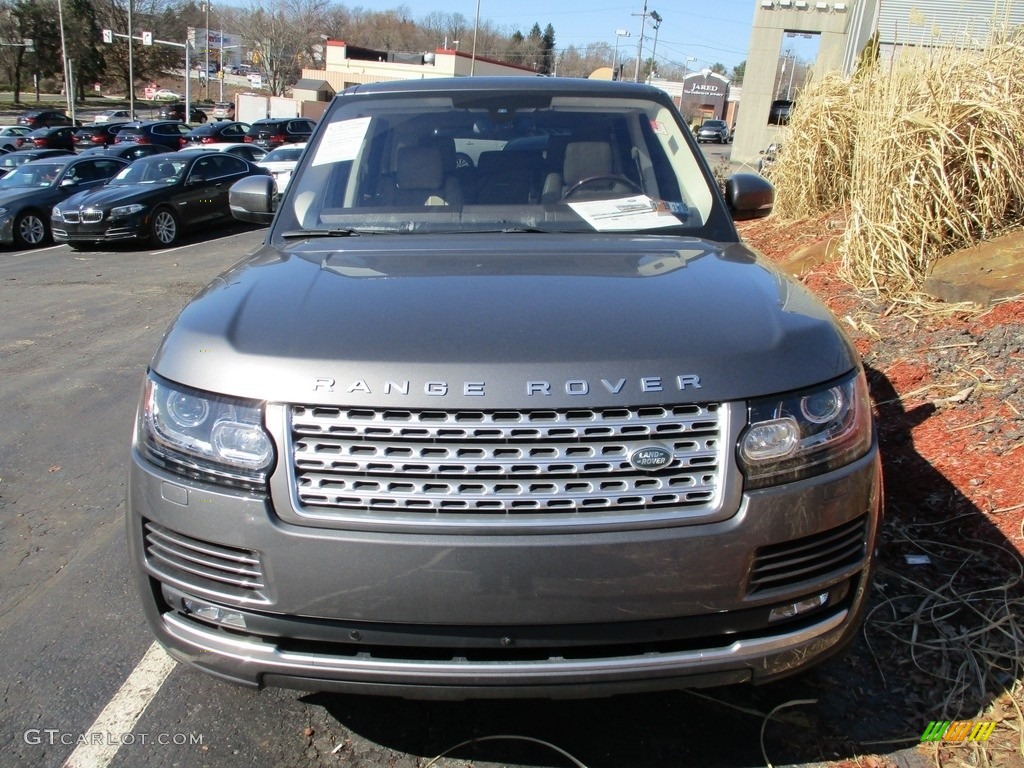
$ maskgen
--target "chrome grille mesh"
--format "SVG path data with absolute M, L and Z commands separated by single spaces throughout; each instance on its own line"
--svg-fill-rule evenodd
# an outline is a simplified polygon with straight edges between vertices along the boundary
M 564 511 L 646 510 L 672 506 L 697 506 L 711 504 L 719 487 L 722 462 L 719 409 L 715 405 L 527 411 L 427 411 L 296 406 L 290 408 L 290 447 L 298 501 L 302 506 L 350 511 L 501 513 Z M 674 461 L 659 472 L 640 472 L 628 462 L 633 450 L 654 444 L 670 449 Z

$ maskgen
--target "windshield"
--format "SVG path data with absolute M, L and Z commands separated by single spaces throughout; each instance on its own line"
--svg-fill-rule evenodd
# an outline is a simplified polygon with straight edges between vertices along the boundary
M 158 156 L 138 159 L 120 171 L 108 184 L 112 185 L 143 184 L 173 184 L 179 180 L 187 165 L 185 160 L 173 158 L 173 153 L 164 153 Z
M 16 187 L 48 187 L 54 185 L 64 165 L 49 163 L 26 163 L 17 167 L 0 180 L 0 189 Z
M 339 98 L 307 150 L 281 204 L 275 232 L 288 237 L 308 231 L 381 232 L 579 231 L 693 233 L 709 221 L 715 195 L 688 141 L 677 111 L 665 102 L 638 96 L 590 96 L 511 90 L 507 93 L 466 91 L 377 94 Z
M 304 147 L 284 147 L 282 148 L 274 149 L 263 157 L 261 162 L 297 161 L 301 156 Z

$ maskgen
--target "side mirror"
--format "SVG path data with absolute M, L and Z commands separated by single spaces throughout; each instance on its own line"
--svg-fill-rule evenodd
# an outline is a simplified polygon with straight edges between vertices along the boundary
M 206 183 L 205 177 L 201 175 L 196 174 L 188 177 L 186 182 L 186 186 L 195 186 L 200 185 Z
M 240 179 L 232 185 L 229 191 L 229 207 L 233 216 L 242 221 L 260 224 L 269 224 L 272 220 L 276 211 L 277 202 L 276 187 L 273 177 L 269 175 L 254 175 Z
M 775 193 L 774 186 L 763 177 L 757 174 L 745 173 L 738 173 L 729 177 L 726 183 L 725 195 L 727 204 L 734 221 L 762 218 L 769 215 L 773 209 Z

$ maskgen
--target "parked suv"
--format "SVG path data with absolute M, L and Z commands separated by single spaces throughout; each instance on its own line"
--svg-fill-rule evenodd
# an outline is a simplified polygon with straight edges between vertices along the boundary
M 728 143 L 731 138 L 730 130 L 725 121 L 712 119 L 706 121 L 698 128 L 696 136 L 699 143 L 707 141 L 716 141 L 719 143 Z
M 245 138 L 245 142 L 254 143 L 268 150 L 283 144 L 304 142 L 308 140 L 316 124 L 313 120 L 305 118 L 266 118 L 253 122 Z
M 127 525 L 130 556 L 149 623 L 174 658 L 238 683 L 422 697 L 573 696 L 765 680 L 805 668 L 840 650 L 858 631 L 870 586 L 882 504 L 880 466 L 864 367 L 837 319 L 808 290 L 744 244 L 732 221 L 770 213 L 774 188 L 757 173 L 733 174 L 723 193 L 668 93 L 642 84 L 561 78 L 476 77 L 357 85 L 337 96 L 321 119 L 283 195 L 268 175 L 235 181 L 228 198 L 236 218 L 270 225 L 261 249 L 236 263 L 187 305 L 164 335 L 145 377 L 130 461 Z
M 59 110 L 45 109 L 36 109 L 24 112 L 18 119 L 18 125 L 27 126 L 34 130 L 35 129 L 46 127 L 69 126 L 73 125 L 71 118 L 64 112 Z
M 205 112 L 194 105 L 190 105 L 188 114 L 189 118 L 185 120 L 186 111 L 184 102 L 177 102 L 165 104 L 161 106 L 158 114 L 159 119 L 164 120 L 178 120 L 190 123 L 205 123 L 208 118 Z

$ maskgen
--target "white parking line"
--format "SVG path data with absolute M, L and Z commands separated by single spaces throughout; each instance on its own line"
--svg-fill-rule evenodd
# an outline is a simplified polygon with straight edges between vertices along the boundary
M 152 251 L 150 255 L 162 255 L 199 246 L 207 246 L 221 241 L 228 240 L 244 235 L 257 230 L 244 230 L 246 231 L 232 233 L 221 237 L 189 243 L 163 250 L 157 251 Z
M 136 667 L 80 740 L 75 750 L 63 764 L 62 768 L 105 768 L 113 759 L 121 745 L 123 735 L 129 734 L 159 690 L 167 677 L 176 665 L 176 661 L 169 656 L 158 643 L 154 642 Z

